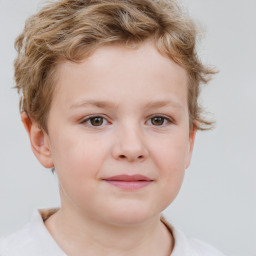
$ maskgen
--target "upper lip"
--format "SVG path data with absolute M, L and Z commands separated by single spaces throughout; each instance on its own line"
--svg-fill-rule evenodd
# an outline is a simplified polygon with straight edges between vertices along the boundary
M 104 179 L 104 180 L 111 181 L 151 181 L 153 180 L 148 177 L 143 175 L 138 174 L 134 175 L 118 175 L 109 177 Z

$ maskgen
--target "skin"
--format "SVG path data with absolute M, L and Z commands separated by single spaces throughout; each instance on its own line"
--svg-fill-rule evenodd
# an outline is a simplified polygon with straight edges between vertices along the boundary
M 160 220 L 160 214 L 175 198 L 181 186 L 185 170 L 190 163 L 195 135 L 195 131 L 189 133 L 189 118 L 187 98 L 187 75 L 185 70 L 168 58 L 160 54 L 151 42 L 147 41 L 133 49 L 120 45 L 112 45 L 99 48 L 93 55 L 79 63 L 64 62 L 58 66 L 57 72 L 58 78 L 48 119 L 48 133 L 44 132 L 35 121 L 31 120 L 23 112 L 22 119 L 29 135 L 33 152 L 42 165 L 48 168 L 55 167 L 59 180 L 61 203 L 61 209 L 44 223 L 60 247 L 68 254 L 73 255 L 113 255 L 170 255 L 174 245 L 173 237 Z M 127 190 L 111 185 L 103 179 L 120 174 L 134 175 L 140 174 L 148 177 L 152 180 L 148 186 L 134 190 Z M 96 116 L 100 119 L 91 119 Z

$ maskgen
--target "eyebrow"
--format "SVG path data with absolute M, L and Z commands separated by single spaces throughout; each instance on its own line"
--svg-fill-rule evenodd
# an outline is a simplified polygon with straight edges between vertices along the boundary
M 70 109 L 82 107 L 85 107 L 89 105 L 90 106 L 95 106 L 99 108 L 116 108 L 117 106 L 117 104 L 107 101 L 90 100 L 82 100 L 70 106 Z
M 183 107 L 181 103 L 179 101 L 171 99 L 167 99 L 163 100 L 151 101 L 145 105 L 145 108 L 152 108 L 161 107 L 170 106 L 180 109 L 184 108 Z
M 101 100 L 103 101 L 95 100 L 91 100 L 87 99 L 89 100 L 82 100 L 70 106 L 70 109 L 83 107 L 90 106 L 95 106 L 99 108 L 117 108 L 118 106 L 118 104 L 112 102 Z M 179 101 L 171 99 L 166 99 L 164 100 L 151 101 L 149 102 L 142 108 L 148 109 L 147 108 L 158 108 L 162 107 L 171 106 L 175 108 L 182 109 L 183 107 L 181 103 Z

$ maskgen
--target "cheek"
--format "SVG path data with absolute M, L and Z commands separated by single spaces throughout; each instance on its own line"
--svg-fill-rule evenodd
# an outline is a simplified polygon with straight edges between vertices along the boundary
M 178 193 L 182 184 L 184 176 L 187 156 L 187 149 L 185 136 L 180 138 L 166 140 L 156 147 L 154 147 L 154 151 L 152 153 L 152 157 L 154 162 L 157 166 L 160 183 L 161 189 L 162 206 L 164 208 L 172 202 Z
M 54 163 L 59 180 L 59 182 L 65 192 L 71 197 L 75 197 L 79 199 L 82 195 L 85 196 L 89 194 L 93 191 L 93 180 L 95 181 L 99 175 L 99 172 L 101 168 L 102 160 L 105 156 L 104 155 L 104 147 L 99 148 L 100 143 L 98 142 L 88 140 L 88 138 L 82 138 L 81 136 L 76 140 L 77 136 L 73 136 L 69 133 L 69 137 L 61 135 L 56 137 L 55 144 L 59 146 L 53 148 L 53 153 Z M 58 138 L 66 138 L 59 141 Z
M 174 136 L 176 137 L 171 137 L 164 140 L 159 143 L 154 142 L 152 143 L 151 152 L 152 158 L 154 161 L 158 166 L 157 166 L 159 170 L 160 174 L 173 175 L 178 174 L 183 171 L 185 170 L 188 154 L 188 139 L 184 136 Z
M 56 169 L 62 170 L 66 170 L 67 172 L 78 173 L 82 172 L 83 173 L 87 173 L 86 170 L 91 170 L 100 163 L 100 154 L 103 158 L 104 153 L 104 149 L 102 144 L 97 138 L 93 138 L 86 136 L 82 133 L 77 132 L 75 133 L 69 130 L 64 133 L 60 134 L 60 132 L 54 139 L 53 144 L 52 151 L 54 162 Z

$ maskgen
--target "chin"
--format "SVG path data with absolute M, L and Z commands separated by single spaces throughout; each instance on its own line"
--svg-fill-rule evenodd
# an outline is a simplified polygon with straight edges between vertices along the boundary
M 104 218 L 108 217 L 108 222 L 114 225 L 119 226 L 134 226 L 142 224 L 148 221 L 152 218 L 160 215 L 158 214 L 160 213 L 153 213 L 148 209 L 144 209 L 141 207 L 133 208 L 135 207 L 128 207 L 121 209 L 120 207 L 117 211 L 112 212 L 107 216 Z

